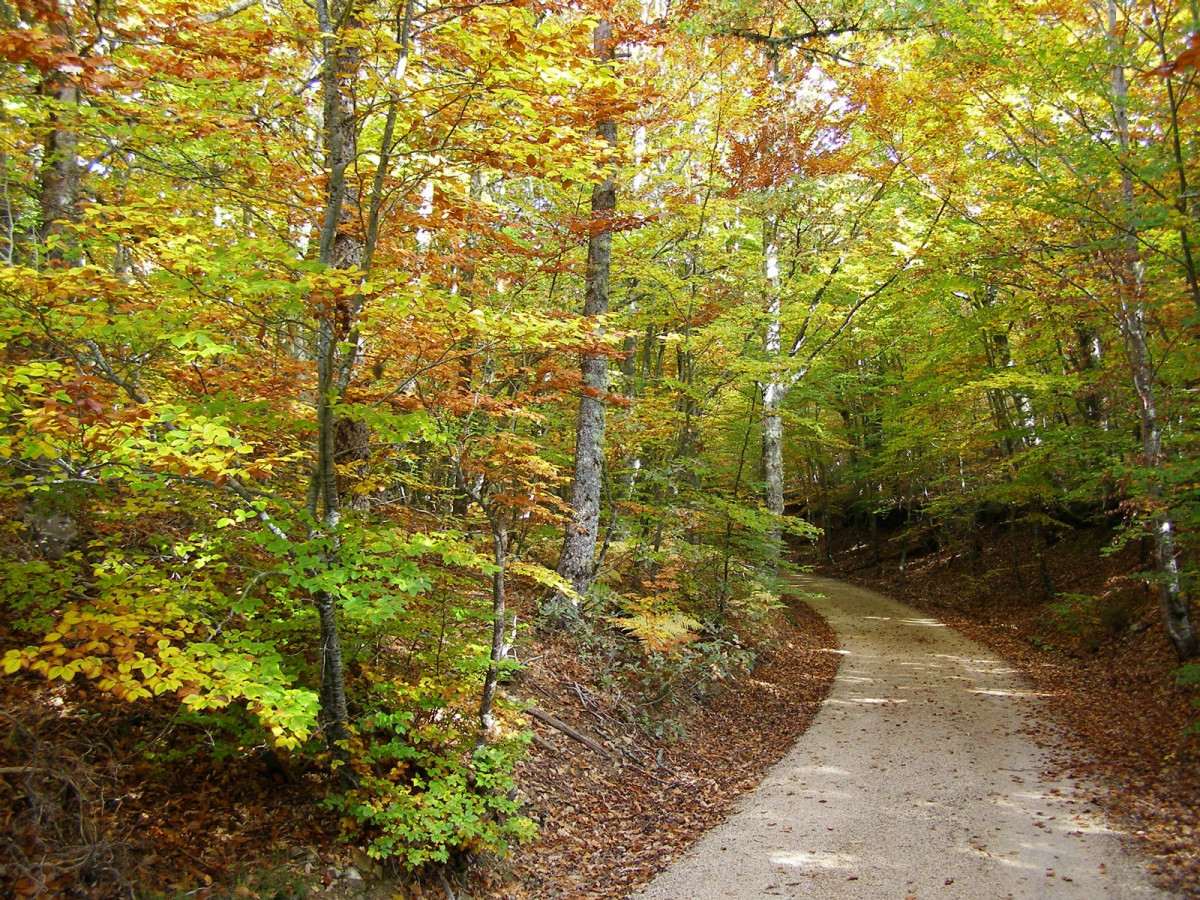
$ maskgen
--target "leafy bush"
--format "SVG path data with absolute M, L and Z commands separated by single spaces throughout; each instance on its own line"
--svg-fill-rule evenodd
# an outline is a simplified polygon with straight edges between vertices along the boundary
M 510 846 L 533 836 L 533 821 L 518 815 L 513 768 L 522 757 L 529 737 L 524 732 L 511 732 L 495 743 L 475 747 L 475 734 L 465 710 L 453 711 L 458 704 L 434 693 L 432 684 L 415 686 L 388 685 L 376 695 L 389 699 L 396 711 L 379 711 L 365 720 L 363 732 L 356 740 L 354 762 L 358 783 L 356 789 L 328 798 L 327 805 L 341 814 L 342 838 L 364 847 L 368 855 L 394 867 L 416 868 L 431 863 L 448 863 L 461 854 L 506 853 Z
M 1056 629 L 1068 634 L 1081 634 L 1094 628 L 1099 624 L 1099 616 L 1096 609 L 1097 599 L 1092 595 L 1077 593 L 1060 593 L 1049 607 Z
M 1134 611 L 1129 599 L 1119 594 L 1104 594 L 1099 597 L 1077 593 L 1060 593 L 1058 598 L 1049 608 L 1057 629 L 1068 634 L 1086 636 L 1090 643 L 1097 644 L 1104 635 L 1117 636 L 1127 631 L 1133 619 Z

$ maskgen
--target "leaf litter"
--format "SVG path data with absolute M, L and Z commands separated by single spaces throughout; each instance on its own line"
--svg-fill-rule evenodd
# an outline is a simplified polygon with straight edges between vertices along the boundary
M 481 859 L 460 880 L 429 872 L 391 880 L 361 851 L 336 843 L 337 821 L 321 804 L 331 780 L 324 766 L 262 749 L 223 758 L 206 747 L 203 732 L 178 721 L 170 700 L 145 701 L 131 707 L 85 684 L 51 684 L 27 674 L 0 680 L 0 712 L 10 736 L 0 743 L 1 830 L 8 850 L 0 865 L 0 893 L 16 898 L 69 897 L 102 900 L 152 892 L 183 894 L 202 900 L 314 897 L 355 898 L 495 897 L 499 900 L 618 898 L 648 882 L 702 833 L 721 821 L 739 796 L 757 785 L 815 716 L 837 670 L 836 640 L 822 618 L 800 601 L 792 601 L 787 616 L 778 615 L 755 669 L 658 719 L 660 735 L 647 728 L 654 703 L 630 700 L 603 679 L 603 671 L 582 661 L 576 645 L 552 635 L 539 635 L 524 649 L 530 661 L 506 691 L 610 751 L 604 756 L 529 715 L 535 741 L 517 776 L 525 811 L 540 824 L 539 835 L 507 859 Z
M 592 683 L 597 673 L 582 662 L 568 643 L 552 643 L 542 648 L 543 655 L 521 675 L 519 695 L 577 729 L 591 734 L 613 750 L 616 761 L 603 757 L 541 722 L 533 721 L 538 737 L 532 755 L 518 775 L 528 810 L 542 826 L 538 837 L 507 861 L 477 870 L 469 895 L 516 900 L 604 900 L 623 897 L 654 878 L 702 834 L 723 820 L 739 796 L 755 787 L 809 725 L 828 692 L 839 662 L 835 638 L 825 621 L 802 602 L 790 602 L 791 622 L 781 625 L 774 647 L 748 676 L 728 685 L 712 699 L 694 705 L 679 723 L 681 735 L 656 737 L 633 724 L 612 693 Z

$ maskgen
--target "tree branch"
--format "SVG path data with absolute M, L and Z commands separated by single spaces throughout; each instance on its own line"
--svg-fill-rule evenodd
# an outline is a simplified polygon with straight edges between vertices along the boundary
M 259 4 L 262 0 L 235 0 L 235 2 L 221 10 L 199 15 L 196 19 L 203 25 L 209 25 L 235 16 Z
M 865 27 L 856 24 L 838 23 L 822 28 L 818 27 L 802 33 L 784 29 L 776 35 L 739 28 L 719 29 L 716 33 L 721 36 L 733 37 L 766 47 L 773 51 L 785 48 L 812 49 L 801 46 L 808 42 L 850 34 L 883 33 L 902 33 L 912 30 L 913 26 L 893 26 Z

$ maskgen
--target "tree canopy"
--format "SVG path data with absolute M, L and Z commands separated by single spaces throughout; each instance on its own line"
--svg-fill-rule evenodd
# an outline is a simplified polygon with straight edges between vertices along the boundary
M 652 654 L 705 656 L 773 600 L 784 546 L 840 521 L 896 521 L 970 554 L 981 521 L 1009 518 L 1035 530 L 1109 519 L 1153 551 L 1144 578 L 1160 595 L 1165 632 L 1182 664 L 1198 655 L 1191 610 L 1200 522 L 1198 214 L 1200 25 L 1193 4 L 1121 0 L 989 2 L 637 3 L 238 0 L 225 8 L 205 0 L 0 0 L 0 404 L 0 506 L 6 514 L 0 594 L 10 638 L 2 669 L 90 683 L 128 703 L 167 696 L 238 749 L 262 743 L 323 759 L 340 778 L 345 827 L 376 856 L 416 867 L 466 849 L 498 849 L 530 833 L 508 792 L 524 738 L 496 685 L 514 665 L 511 590 L 539 599 L 542 628 L 604 622 Z

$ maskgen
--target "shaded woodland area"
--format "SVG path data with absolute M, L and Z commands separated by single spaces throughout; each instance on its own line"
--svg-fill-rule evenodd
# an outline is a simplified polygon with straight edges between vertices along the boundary
M 349 891 L 348 874 L 398 877 L 405 890 L 451 893 L 463 878 L 523 896 L 581 821 L 623 841 L 587 851 L 608 891 L 636 883 L 720 810 L 801 728 L 833 672 L 827 630 L 780 596 L 790 557 L 875 579 L 969 628 L 1009 629 L 1038 660 L 1108 660 L 1076 694 L 1093 699 L 1107 667 L 1153 683 L 1156 730 L 1145 756 L 1195 761 L 1197 638 L 1192 616 L 1200 519 L 1198 218 L 1200 15 L 1191 4 L 1106 2 L 645 2 L 627 4 L 341 0 L 0 0 L 0 719 L 0 780 L 5 786 L 0 891 L 29 896 L 288 895 L 302 883 Z M 578 798 L 593 758 L 643 785 L 634 811 L 594 820 Z M 1155 835 L 1194 846 L 1195 777 L 1159 767 L 1144 792 L 1187 811 L 1155 820 Z M 702 775 L 714 745 L 750 734 L 761 748 L 748 770 Z M 675 844 L 636 839 L 658 810 L 674 809 Z M 238 882 L 249 858 L 282 866 L 278 885 Z M 1095 703 L 1076 729 L 1103 744 Z M 637 861 L 614 877 L 615 847 Z

